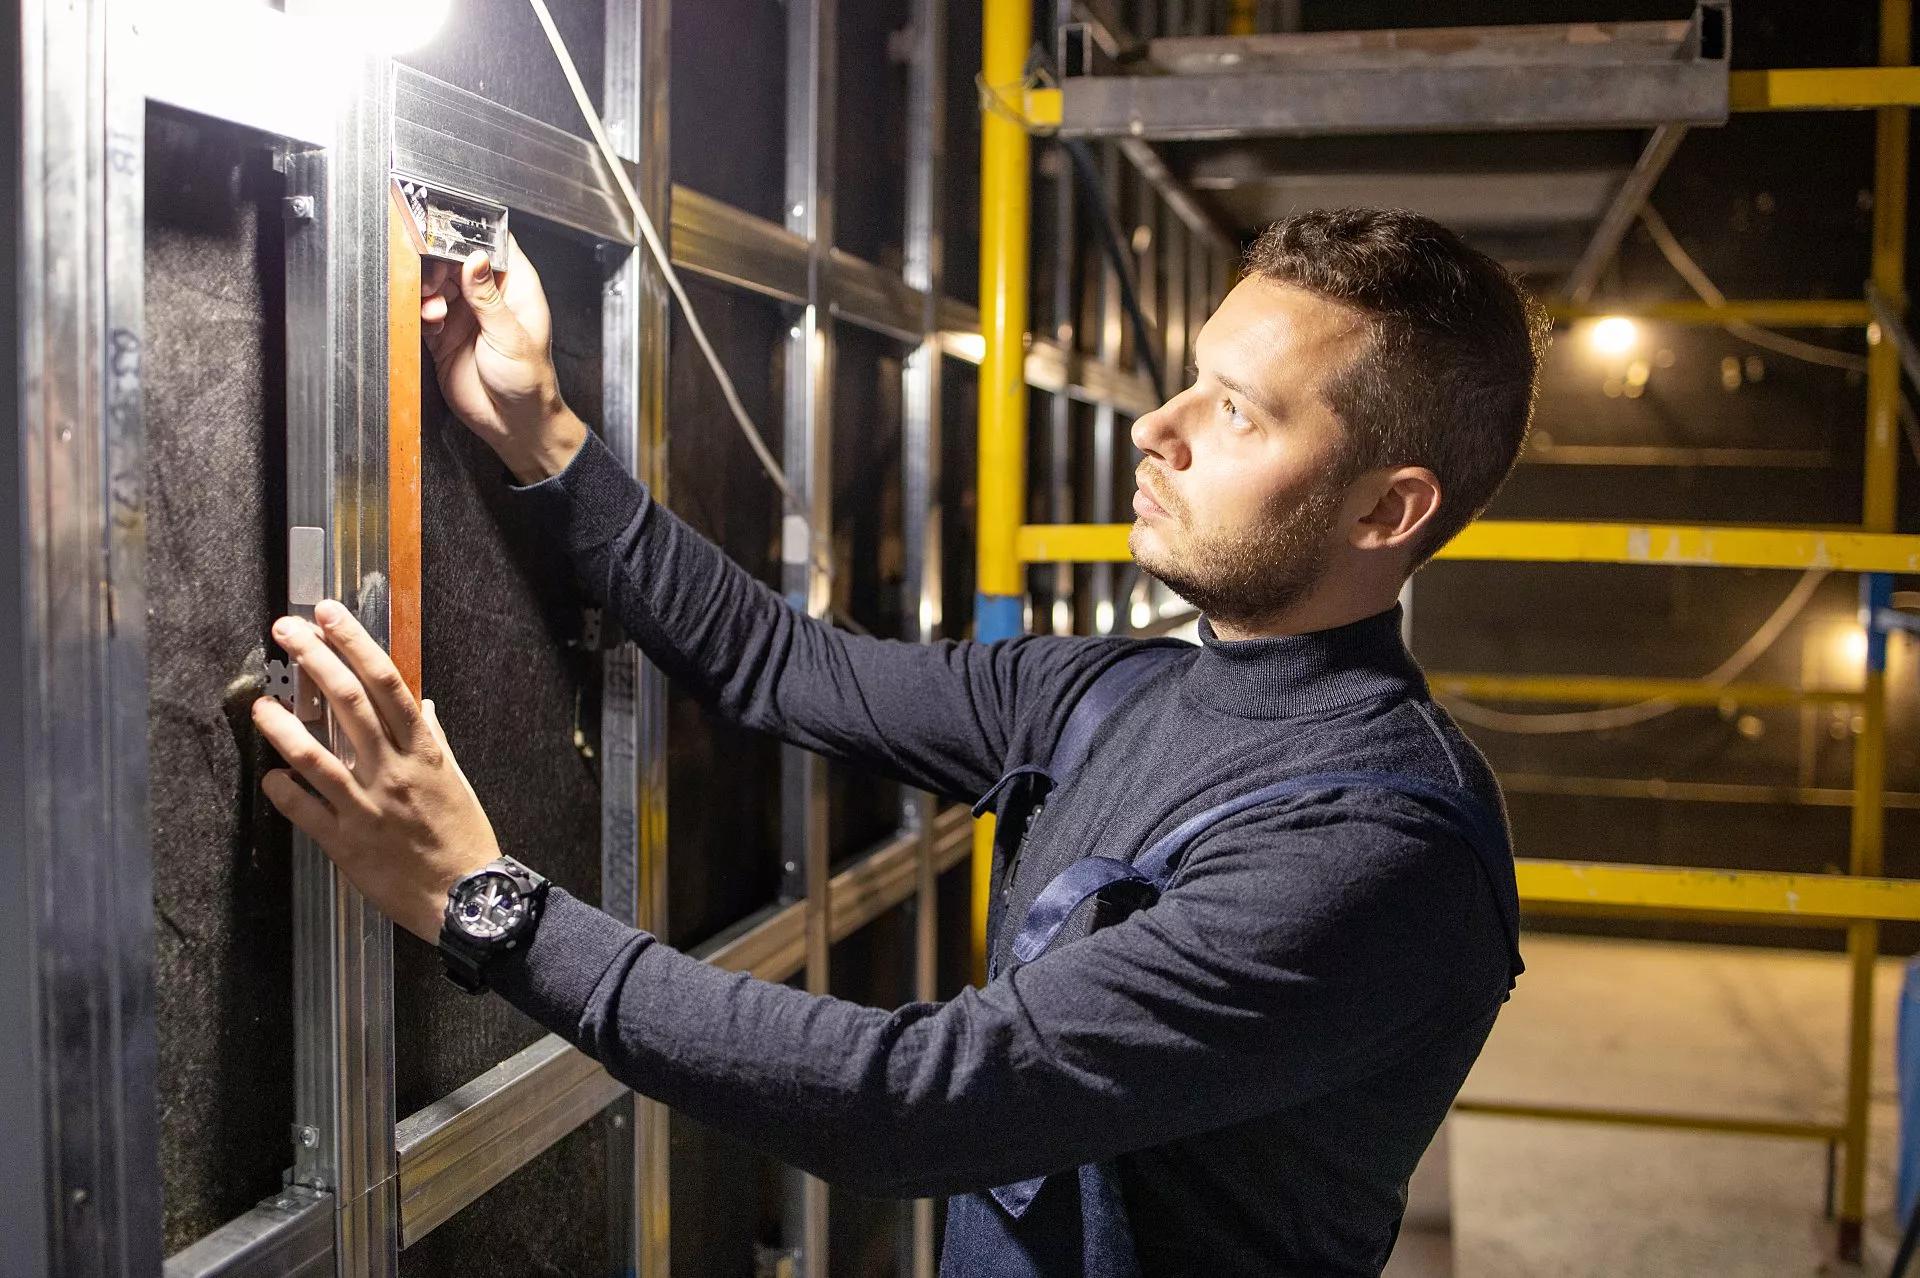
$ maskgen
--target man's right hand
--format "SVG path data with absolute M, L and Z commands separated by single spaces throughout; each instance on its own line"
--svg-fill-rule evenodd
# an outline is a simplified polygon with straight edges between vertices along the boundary
M 522 484 L 532 484 L 562 471 L 585 441 L 587 429 L 561 398 L 551 355 L 551 315 L 536 269 L 510 236 L 508 270 L 494 273 L 484 252 L 477 252 L 461 266 L 432 258 L 423 264 L 421 316 L 427 347 L 433 359 L 443 396 L 453 412 L 489 446 Z

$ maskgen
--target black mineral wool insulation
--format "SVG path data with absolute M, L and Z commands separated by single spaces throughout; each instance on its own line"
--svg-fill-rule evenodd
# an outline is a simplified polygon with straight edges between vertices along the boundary
M 155 114 L 148 131 L 144 378 L 148 525 L 150 824 L 154 876 L 160 1129 L 166 1251 L 178 1250 L 274 1192 L 291 1158 L 293 1095 L 288 832 L 256 790 L 265 752 L 245 715 L 273 612 L 283 595 L 282 407 L 279 324 L 283 255 L 279 240 L 278 189 L 263 149 L 232 130 Z

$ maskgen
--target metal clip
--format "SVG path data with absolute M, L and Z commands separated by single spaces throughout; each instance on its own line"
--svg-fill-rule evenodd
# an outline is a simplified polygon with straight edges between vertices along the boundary
M 298 668 L 285 660 L 274 658 L 265 661 L 265 692 L 278 700 L 305 723 L 320 722 L 324 715 L 324 699 Z

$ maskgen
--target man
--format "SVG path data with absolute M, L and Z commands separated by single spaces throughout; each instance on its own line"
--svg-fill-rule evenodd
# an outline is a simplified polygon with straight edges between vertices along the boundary
M 479 255 L 421 308 L 446 400 L 523 484 L 516 497 L 550 527 L 650 658 L 729 718 L 938 793 L 999 806 L 991 981 L 947 1003 L 873 1010 L 714 970 L 554 889 L 513 864 L 485 871 L 501 851 L 438 726 L 343 607 L 332 602 L 274 632 L 330 701 L 356 762 L 345 766 L 273 699 L 258 702 L 255 721 L 293 767 L 266 777 L 265 791 L 395 921 L 448 953 L 450 975 L 493 989 L 642 1092 L 837 1184 L 871 1195 L 951 1195 L 943 1273 L 1377 1275 L 1396 1239 L 1409 1175 L 1458 1091 L 1517 972 L 1512 874 L 1498 789 L 1484 760 L 1430 699 L 1400 636 L 1396 597 L 1405 579 L 1486 505 L 1523 446 L 1545 332 L 1538 309 L 1502 269 L 1429 220 L 1401 212 L 1349 210 L 1302 215 L 1271 227 L 1249 253 L 1244 277 L 1200 333 L 1194 383 L 1131 429 L 1140 452 L 1133 557 L 1203 611 L 1200 645 L 1062 636 L 916 646 L 852 636 L 798 614 L 649 498 L 560 400 L 548 354 L 549 317 L 533 266 L 517 255 L 503 283 Z M 1139 870 L 1174 845 L 1165 873 Z

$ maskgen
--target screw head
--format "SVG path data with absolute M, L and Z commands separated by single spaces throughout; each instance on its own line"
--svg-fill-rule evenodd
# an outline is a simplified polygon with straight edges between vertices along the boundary
M 315 202 L 313 197 L 309 195 L 290 196 L 286 202 L 288 213 L 297 220 L 311 220 L 315 215 Z

